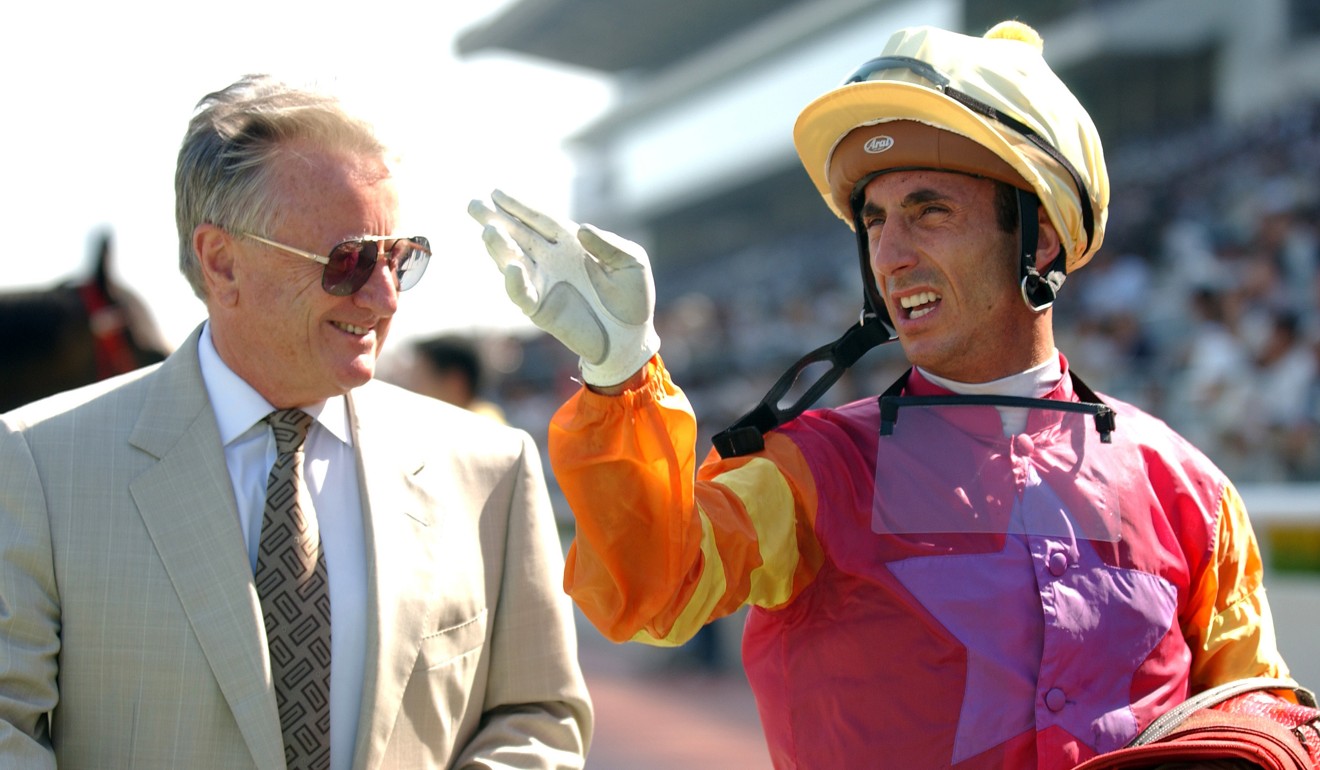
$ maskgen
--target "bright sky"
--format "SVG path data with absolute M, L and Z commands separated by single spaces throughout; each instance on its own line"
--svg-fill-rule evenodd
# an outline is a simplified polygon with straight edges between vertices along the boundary
M 541 61 L 493 53 L 456 62 L 452 52 L 455 33 L 504 6 L 509 0 L 420 2 L 416 0 L 230 0 L 223 3 L 74 0 L 70 2 L 14 2 L 0 13 L 7 40 L 0 48 L 5 114 L 0 133 L 8 153 L 0 187 L 0 227 L 17 247 L 0 259 L 0 290 L 51 284 L 82 273 L 89 263 L 89 234 L 102 225 L 111 226 L 117 243 L 117 277 L 145 299 L 169 341 L 178 344 L 205 315 L 177 268 L 177 238 L 173 216 L 173 172 L 178 146 L 196 100 L 250 72 L 268 72 L 292 81 L 324 83 L 364 105 L 384 135 L 403 151 L 413 185 L 405 190 L 405 228 L 429 236 L 436 251 L 423 281 L 403 297 L 390 342 L 441 331 L 526 325 L 504 296 L 500 277 L 481 246 L 478 227 L 464 212 L 468 201 L 498 186 L 553 213 L 567 213 L 572 174 L 561 140 L 599 116 L 611 100 L 611 87 L 590 73 L 553 68 Z

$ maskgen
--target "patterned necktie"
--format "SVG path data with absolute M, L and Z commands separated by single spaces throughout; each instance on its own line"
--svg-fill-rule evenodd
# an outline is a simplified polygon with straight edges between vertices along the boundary
M 303 445 L 313 418 L 298 409 L 275 410 L 266 418 L 274 432 L 278 454 L 269 476 L 255 574 L 265 625 L 288 770 L 329 768 L 330 618 L 330 602 L 326 566 L 314 513 L 304 509 L 298 493 L 302 485 Z

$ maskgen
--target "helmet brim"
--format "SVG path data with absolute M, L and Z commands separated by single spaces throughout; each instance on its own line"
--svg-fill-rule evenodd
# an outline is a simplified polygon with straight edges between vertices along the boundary
M 800 113 L 794 128 L 794 143 L 807 173 L 830 209 L 852 226 L 848 203 L 854 181 L 830 179 L 830 160 L 839 143 L 856 128 L 897 120 L 917 121 L 968 138 L 1002 159 L 1037 193 L 1051 222 L 1061 234 L 1079 233 L 1083 228 L 1076 219 L 1081 205 L 1091 206 L 1090 201 L 1080 201 L 1073 179 L 1056 163 L 1027 139 L 928 86 L 893 80 L 855 82 L 830 91 L 812 102 Z M 1068 237 L 1070 271 L 1087 262 L 1095 249 Z M 1062 195 L 1076 202 L 1066 210 L 1057 203 Z

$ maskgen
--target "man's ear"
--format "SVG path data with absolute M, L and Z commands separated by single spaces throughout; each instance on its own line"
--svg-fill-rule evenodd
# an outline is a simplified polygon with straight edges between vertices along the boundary
M 207 291 L 207 296 L 223 305 L 230 306 L 237 302 L 238 292 L 234 268 L 236 241 L 229 232 L 213 224 L 205 223 L 197 226 L 193 234 L 193 247 L 199 261 Z
M 1057 256 L 1066 259 L 1065 255 L 1060 254 L 1061 240 L 1044 207 L 1040 206 L 1038 210 L 1038 233 L 1036 255 L 1036 267 L 1038 271 L 1043 271 L 1048 264 Z

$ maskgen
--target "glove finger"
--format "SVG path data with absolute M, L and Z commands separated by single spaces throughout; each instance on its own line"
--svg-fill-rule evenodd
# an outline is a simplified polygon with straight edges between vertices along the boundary
M 557 243 L 565 237 L 570 230 L 547 215 L 528 206 L 497 189 L 492 191 L 491 200 L 501 213 L 517 222 L 551 243 Z
M 526 315 L 530 317 L 535 313 L 540 301 L 539 294 L 534 284 L 530 279 L 522 263 L 514 262 L 504 266 L 503 271 L 506 293 L 514 304 Z
M 482 231 L 482 240 L 488 253 L 499 268 L 503 271 L 511 264 L 520 264 L 524 262 L 524 251 L 500 225 L 492 223 L 485 226 Z
M 602 265 L 612 270 L 644 265 L 649 267 L 649 260 L 644 249 L 640 245 L 607 231 L 603 231 L 589 224 L 582 224 L 578 230 L 578 240 L 586 250 L 598 259 Z
M 483 200 L 477 199 L 473 199 L 468 203 L 467 212 L 474 220 L 483 225 L 491 224 L 493 219 L 498 216 Z
M 587 264 L 587 273 L 593 289 L 605 309 L 621 322 L 634 325 L 646 323 L 651 317 L 654 305 L 654 292 L 649 263 L 645 252 L 639 245 L 584 224 L 578 231 L 579 242 L 597 259 Z
M 479 200 L 472 200 L 469 204 L 467 211 L 475 220 L 484 225 L 483 240 L 492 256 L 502 267 L 512 259 L 512 253 L 521 252 L 523 261 L 535 264 L 534 249 L 546 240 L 542 234 L 531 228 L 523 221 L 503 211 L 492 210 Z

